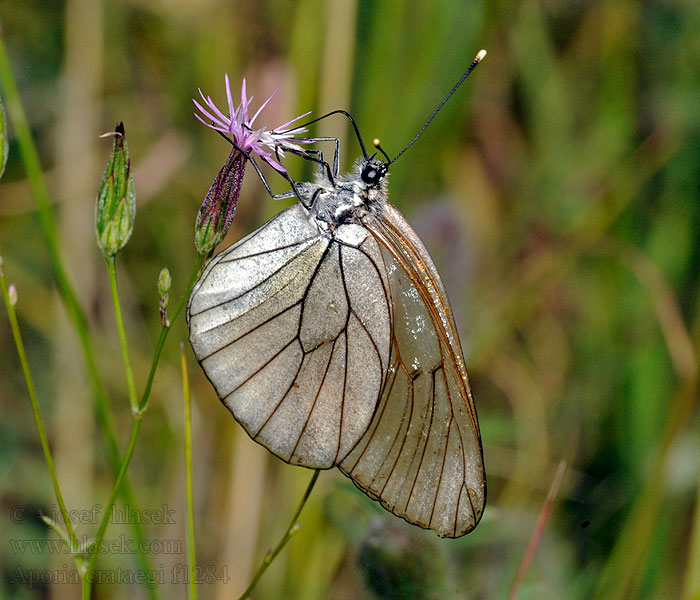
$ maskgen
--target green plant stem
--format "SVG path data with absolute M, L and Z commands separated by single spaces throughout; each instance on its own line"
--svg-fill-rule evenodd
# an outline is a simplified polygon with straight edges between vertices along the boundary
M 98 368 L 93 344 L 89 334 L 87 319 L 78 299 L 77 294 L 67 274 L 59 247 L 57 229 L 48 191 L 44 179 L 38 154 L 11 68 L 0 24 L 0 82 L 3 88 L 9 116 L 16 135 L 21 157 L 33 197 L 37 206 L 40 228 L 45 240 L 58 290 L 70 320 L 77 333 L 94 402 L 97 422 L 106 445 L 109 463 L 115 478 L 119 471 L 122 460 L 105 384 Z M 138 510 L 128 479 L 122 486 L 124 502 Z M 139 547 L 144 547 L 143 542 L 145 538 L 141 524 L 132 522 L 131 526 Z M 152 570 L 148 556 L 139 552 L 138 559 L 144 572 Z M 155 588 L 148 588 L 147 593 L 152 600 L 159 598 Z
M 695 504 L 692 521 L 692 532 L 690 538 L 688 557 L 682 598 L 685 600 L 696 600 L 700 598 L 700 480 L 697 485 Z
M 10 300 L 9 292 L 2 265 L 0 265 L 0 286 L 15 344 L 24 376 L 42 448 L 47 466 L 49 470 L 56 497 L 70 543 L 70 553 L 76 553 L 79 544 L 72 525 L 59 484 L 38 401 L 36 391 L 20 331 L 15 308 Z M 80 556 L 76 556 L 77 561 L 82 560 Z
M 147 408 L 148 402 L 159 360 L 171 326 L 162 328 L 156 347 L 149 375 L 139 405 L 139 411 L 144 412 Z M 203 263 L 205 256 L 201 254 L 198 254 L 185 291 L 180 298 L 170 319 L 173 323 L 188 299 Z
M 135 448 L 142 421 L 142 415 L 137 413 L 133 415 L 132 427 L 128 444 L 122 463 L 100 523 L 93 547 L 91 551 L 86 570 L 82 596 L 84 600 L 90 600 L 92 587 L 94 576 L 94 569 L 105 534 L 111 518 L 112 510 L 118 495 Z
M 608 600 L 638 597 L 644 574 L 643 570 L 658 522 L 658 516 L 663 507 L 666 474 L 669 454 L 673 443 L 690 419 L 697 400 L 700 383 L 697 374 L 681 382 L 670 405 L 663 433 L 644 487 L 638 495 L 622 526 L 612 551 L 598 580 L 598 585 L 594 600 Z
M 139 404 L 134 379 L 133 372 L 129 358 L 128 347 L 116 277 L 115 256 L 106 256 L 106 260 L 108 271 L 110 287 L 117 326 L 123 363 L 127 382 L 128 392 L 132 413 L 137 413 L 139 410 Z
M 308 499 L 319 476 L 320 470 L 315 470 L 298 507 L 284 535 L 273 551 L 267 554 L 259 567 L 249 585 L 244 592 L 239 598 L 239 600 L 245 600 L 250 594 L 256 586 L 264 573 L 290 539 L 299 528 L 298 519 Z
M 194 511 L 192 465 L 192 443 L 191 420 L 191 397 L 184 343 L 181 342 L 181 365 L 183 386 L 185 429 L 185 451 L 186 485 L 187 525 L 188 563 L 189 574 L 188 583 L 190 600 L 197 600 L 196 571 L 196 555 L 194 521 Z
M 135 412 L 132 412 L 132 426 L 128 444 L 107 504 L 104 511 L 86 569 L 85 582 L 83 589 L 83 600 L 90 600 L 95 567 L 101 546 L 109 524 L 113 507 L 122 485 L 124 484 L 128 467 L 134 452 L 144 414 L 146 410 L 154 375 L 165 340 L 170 327 L 165 327 L 162 332 L 155 352 L 151 370 L 142 399 Z M 178 316 L 189 296 L 204 258 L 202 254 L 198 256 L 187 286 L 180 298 L 172 317 L 173 323 Z
M 0 78 L 4 91 L 9 115 L 13 125 L 30 188 L 36 203 L 41 231 L 45 239 L 58 289 L 72 323 L 76 330 L 82 349 L 97 410 L 98 420 L 103 431 L 118 455 L 119 453 L 110 412 L 107 406 L 107 396 L 105 386 L 97 366 L 95 354 L 89 334 L 88 323 L 73 286 L 68 277 L 60 251 L 56 224 L 47 189 L 43 176 L 37 150 L 33 140 L 13 74 L 9 62 L 3 37 L 0 33 Z

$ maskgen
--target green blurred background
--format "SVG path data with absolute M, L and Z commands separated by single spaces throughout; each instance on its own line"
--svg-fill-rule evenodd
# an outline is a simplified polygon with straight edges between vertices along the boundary
M 692 0 L 573 0 L 507 1 L 408 0 L 194 1 L 3 0 L 0 21 L 49 184 L 69 269 L 95 332 L 101 366 L 107 378 L 123 448 L 129 431 L 129 408 L 104 266 L 93 237 L 93 204 L 110 144 L 97 136 L 124 120 L 135 172 L 138 220 L 131 241 L 119 256 L 119 277 L 138 389 L 144 385 L 159 327 L 156 275 L 166 265 L 174 277 L 171 297 L 176 300 L 194 263 L 193 226 L 197 208 L 229 151 L 226 143 L 193 119 L 191 99 L 200 87 L 224 107 L 223 73 L 229 72 L 235 90 L 244 75 L 258 102 L 281 89 L 262 117 L 273 126 L 311 108 L 315 115 L 340 107 L 353 112 L 366 139 L 380 137 L 389 155 L 403 147 L 482 46 L 489 55 L 410 151 L 392 167 L 390 198 L 409 218 L 435 258 L 455 310 L 479 413 L 489 486 L 488 509 L 476 531 L 459 540 L 441 540 L 382 511 L 338 472 L 324 472 L 302 517 L 302 527 L 262 580 L 254 598 L 507 598 L 560 459 L 569 463 L 534 559 L 520 587 L 520 598 L 700 598 L 698 351 L 700 336 L 700 4 Z M 69 509 L 89 509 L 106 501 L 112 482 L 77 342 L 58 296 L 14 137 L 8 167 L 0 189 L 0 234 L 7 277 L 19 287 L 19 314 Z M 194 399 L 195 495 L 202 598 L 234 598 L 244 590 L 253 569 L 282 534 L 312 473 L 283 464 L 249 439 L 216 397 L 190 355 Z M 57 512 L 4 310 L 0 318 L 0 531 L 0 596 L 8 598 L 73 598 L 79 591 L 67 583 L 24 585 L 31 572 L 59 575 L 73 567 L 70 557 L 54 548 L 19 547 L 16 541 L 56 539 L 35 515 Z M 148 553 L 162 597 L 186 597 L 179 565 L 185 564 L 183 422 L 178 343 L 187 337 L 181 316 L 169 339 L 129 475 L 140 509 L 171 509 L 173 523 L 147 523 Z M 280 210 L 250 170 L 228 240 L 234 241 Z M 136 570 L 128 526 L 114 524 L 107 533 L 116 547 L 100 556 L 103 571 Z M 359 153 L 345 121 L 328 119 L 316 133 L 342 136 L 344 167 Z M 143 585 L 98 585 L 95 598 L 146 598 Z M 298 178 L 309 176 L 309 165 L 289 158 L 289 170 Z M 87 514 L 77 534 L 93 536 L 96 526 Z M 285 184 L 269 173 L 278 192 Z

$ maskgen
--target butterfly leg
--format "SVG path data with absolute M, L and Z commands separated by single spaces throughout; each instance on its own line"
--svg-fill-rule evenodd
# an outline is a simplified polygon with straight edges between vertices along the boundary
M 285 152 L 289 152 L 306 160 L 317 163 L 321 166 L 321 174 L 325 170 L 329 182 L 330 180 L 331 185 L 335 185 L 335 180 L 330 166 L 323 158 L 323 152 L 310 148 L 303 151 L 295 150 L 291 148 L 284 148 Z M 280 158 L 279 153 L 276 149 L 275 154 L 279 162 Z
M 339 173 L 339 162 L 340 146 L 340 142 L 339 138 L 331 137 L 314 137 L 310 138 L 305 138 L 305 140 L 311 143 L 326 141 L 333 141 L 335 146 L 334 151 L 334 156 L 332 166 L 332 174 L 331 181 L 333 177 L 338 177 Z M 323 160 L 323 156 L 321 152 L 317 151 L 320 155 L 322 161 Z M 324 164 L 328 164 L 324 162 Z

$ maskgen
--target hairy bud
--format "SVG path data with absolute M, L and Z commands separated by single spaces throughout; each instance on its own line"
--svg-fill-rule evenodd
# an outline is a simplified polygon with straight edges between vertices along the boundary
M 230 226 L 234 216 L 245 170 L 246 157 L 234 147 L 225 164 L 215 178 L 198 212 L 195 228 L 195 243 L 198 253 L 207 254 L 215 248 L 224 238 Z

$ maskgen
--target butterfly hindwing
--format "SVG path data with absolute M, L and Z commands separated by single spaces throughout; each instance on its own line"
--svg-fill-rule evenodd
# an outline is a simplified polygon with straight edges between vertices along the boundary
M 457 537 L 473 529 L 481 517 L 485 499 L 485 480 L 480 436 L 458 337 L 449 305 L 436 269 L 426 250 L 410 226 L 394 207 L 387 205 L 382 219 L 368 220 L 367 224 L 379 243 L 389 282 L 389 294 L 393 310 L 391 356 L 387 377 L 378 408 L 370 427 L 354 449 L 340 464 L 341 470 L 353 480 L 357 486 L 392 512 L 412 523 L 435 530 L 442 537 Z

